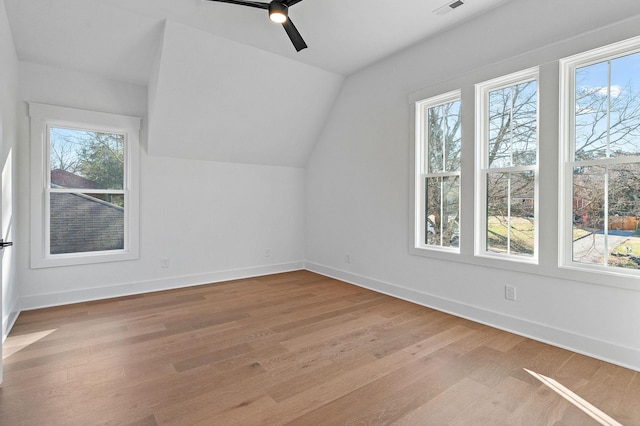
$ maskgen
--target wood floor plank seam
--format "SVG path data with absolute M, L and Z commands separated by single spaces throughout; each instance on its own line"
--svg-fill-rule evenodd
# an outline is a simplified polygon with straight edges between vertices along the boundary
M 0 424 L 7 425 L 209 425 L 345 425 L 349 424 L 446 425 L 541 425 L 564 426 L 594 424 L 594 420 L 570 402 L 538 382 L 525 368 L 558 382 L 623 425 L 640 426 L 640 373 L 624 368 L 329 278 L 305 270 L 22 312 L 6 342 L 4 382 L 0 387 Z

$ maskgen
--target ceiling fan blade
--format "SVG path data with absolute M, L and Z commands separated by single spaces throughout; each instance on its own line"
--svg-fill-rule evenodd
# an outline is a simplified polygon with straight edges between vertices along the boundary
M 286 6 L 290 7 L 302 1 L 303 0 L 286 0 L 282 1 L 282 3 L 288 5 Z
M 245 6 L 263 9 L 268 9 L 269 7 L 269 3 L 257 2 L 253 1 L 231 0 L 208 0 L 211 1 L 218 2 L 227 3 Z
M 308 47 L 300 34 L 289 17 L 282 25 L 287 33 L 295 48 L 298 52 Z

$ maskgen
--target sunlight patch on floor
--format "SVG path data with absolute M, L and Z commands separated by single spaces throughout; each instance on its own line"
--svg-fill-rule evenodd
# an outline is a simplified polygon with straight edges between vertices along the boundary
M 26 347 L 42 339 L 52 333 L 58 329 L 53 329 L 49 330 L 24 334 L 15 336 L 9 336 L 5 341 L 3 345 L 3 354 L 2 358 L 5 359 Z
M 524 370 L 530 374 L 578 408 L 602 425 L 607 426 L 621 426 L 623 425 L 580 397 L 570 390 L 555 380 L 525 368 Z

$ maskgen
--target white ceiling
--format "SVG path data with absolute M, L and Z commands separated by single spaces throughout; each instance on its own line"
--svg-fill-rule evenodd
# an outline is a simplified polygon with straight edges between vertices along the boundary
M 436 15 L 433 11 L 454 0 L 399 0 L 393 1 L 359 0 L 306 0 L 291 7 L 290 16 L 310 48 L 297 54 L 281 26 L 270 22 L 264 10 L 204 0 L 5 0 L 6 7 L 19 60 L 56 66 L 62 68 L 98 74 L 121 81 L 147 85 L 158 43 L 161 39 L 165 20 L 182 24 L 237 42 L 251 46 L 341 75 L 347 75 L 432 35 L 457 25 L 510 0 L 466 0 L 464 5 L 444 15 Z

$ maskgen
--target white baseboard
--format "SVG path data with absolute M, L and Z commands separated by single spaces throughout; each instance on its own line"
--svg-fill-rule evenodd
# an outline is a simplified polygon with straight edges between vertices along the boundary
M 2 335 L 1 337 L 3 343 L 6 339 L 17 319 L 20 312 L 19 299 L 15 298 L 10 305 L 8 314 L 2 318 Z
M 111 298 L 172 289 L 254 277 L 304 269 L 304 261 L 288 263 L 214 272 L 209 273 L 140 281 L 95 288 L 91 288 L 62 292 L 26 296 L 20 297 L 20 305 L 23 310 L 29 310 Z
M 325 266 L 307 261 L 305 265 L 307 270 L 394 297 L 415 303 L 506 331 L 611 363 L 640 372 L 640 351 L 608 342 L 530 321 L 433 295 L 382 281 Z

